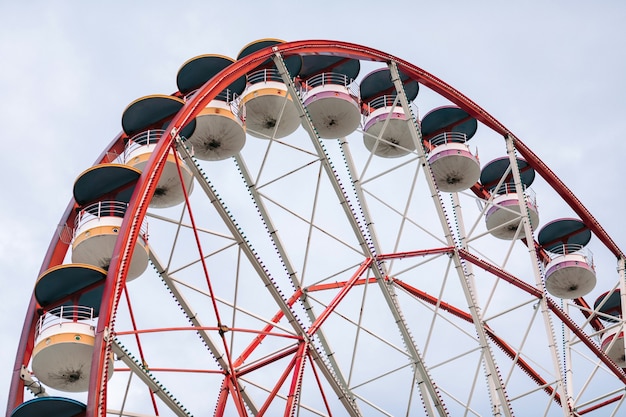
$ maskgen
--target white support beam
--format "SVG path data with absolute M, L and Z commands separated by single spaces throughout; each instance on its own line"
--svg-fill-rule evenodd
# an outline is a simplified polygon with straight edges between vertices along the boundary
M 554 369 L 557 387 L 555 391 L 559 394 L 564 417 L 574 417 L 572 409 L 571 396 L 567 389 L 559 355 L 557 349 L 557 344 L 556 337 L 549 308 L 547 304 L 546 297 L 547 296 L 540 266 L 541 261 L 535 245 L 534 236 L 530 218 L 530 214 L 525 195 L 513 139 L 510 135 L 505 136 L 506 147 L 510 166 L 518 199 L 524 233 L 537 288 L 543 292 L 544 296 L 539 299 L 540 308 L 544 322 L 544 326 Z

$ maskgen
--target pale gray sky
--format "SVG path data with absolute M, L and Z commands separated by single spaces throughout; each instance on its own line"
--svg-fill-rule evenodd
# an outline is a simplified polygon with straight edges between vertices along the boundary
M 626 153 L 626 103 L 626 7 L 622 1 L 534 1 L 518 2 L 484 1 L 318 1 L 310 3 L 271 0 L 259 2 L 253 0 L 236 2 L 126 2 L 122 1 L 96 2 L 60 1 L 3 2 L 0 6 L 3 22 L 0 28 L 0 121 L 4 138 L 0 161 L 4 190 L 0 213 L 0 273 L 3 289 L 0 294 L 0 393 L 7 392 L 17 344 L 26 307 L 47 246 L 71 194 L 74 178 L 92 163 L 119 130 L 122 111 L 134 99 L 152 93 L 174 93 L 176 72 L 187 59 L 205 53 L 217 53 L 233 57 L 250 41 L 268 37 L 287 40 L 332 39 L 353 42 L 386 51 L 427 70 L 464 93 L 506 125 L 551 167 L 592 211 L 622 249 L 626 247 L 623 222 L 623 157 Z M 0 409 L 4 409 L 4 395 L 0 394 Z

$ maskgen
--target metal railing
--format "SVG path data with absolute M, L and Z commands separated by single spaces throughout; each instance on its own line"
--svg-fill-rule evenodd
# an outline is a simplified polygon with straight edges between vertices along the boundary
M 103 217 L 113 217 L 124 218 L 129 203 L 118 201 L 110 201 L 106 200 L 93 203 L 83 208 L 75 218 L 74 237 L 75 238 L 78 230 L 89 221 L 100 219 Z M 140 237 L 146 242 L 148 238 L 148 223 L 144 220 L 140 229 Z
M 270 82 L 270 81 L 283 83 L 283 80 L 277 68 L 267 68 L 263 69 L 249 73 L 248 76 L 248 84 L 255 84 L 263 82 Z
M 130 138 L 126 144 L 124 152 L 124 160 L 127 161 L 128 156 L 133 152 L 143 146 L 157 144 L 162 136 L 166 131 L 162 129 L 152 129 L 137 134 Z
M 460 132 L 444 132 L 435 136 L 429 140 L 430 144 L 435 147 L 441 145 L 449 143 L 465 143 L 467 140 L 467 134 Z
M 501 192 L 496 192 L 495 187 L 489 189 L 489 193 L 495 198 L 496 197 L 505 195 L 510 194 L 516 194 L 514 184 L 504 184 L 497 190 Z M 530 207 L 537 211 L 536 194 L 534 190 L 530 188 L 524 187 L 524 199 L 529 207 Z M 486 206 L 493 207 L 487 200 L 479 199 L 475 199 L 478 208 L 481 212 L 486 210 Z
M 504 182 L 498 187 L 493 187 L 489 189 L 490 193 L 496 195 L 503 195 L 517 193 L 517 189 L 516 185 L 512 182 Z M 532 194 L 534 199 L 535 192 L 530 188 L 523 184 L 522 185 L 522 191 L 526 194 Z
M 85 206 L 78 214 L 75 221 L 75 228 L 78 228 L 82 225 L 91 220 L 98 219 L 104 217 L 118 217 L 123 218 L 127 208 L 127 203 L 118 201 L 110 201 L 106 200 L 104 201 L 99 201 Z
M 78 323 L 90 325 L 95 325 L 97 317 L 94 316 L 94 309 L 90 307 L 75 305 L 62 305 L 45 312 L 38 320 L 35 331 L 35 338 L 39 337 L 45 330 L 54 326 L 61 326 L 66 323 Z
M 74 238 L 75 238 L 78 230 L 89 221 L 100 219 L 103 217 L 111 217 L 124 218 L 128 205 L 126 202 L 105 200 L 96 202 L 84 207 L 78 214 L 75 219 Z M 146 242 L 148 238 L 148 223 L 144 220 L 140 229 L 140 237 Z
M 360 97 L 359 86 L 354 81 L 354 79 L 347 77 L 345 74 L 328 72 L 318 74 L 307 79 L 302 83 L 300 91 L 305 100 L 306 96 L 312 89 L 327 86 L 340 86 L 346 88 L 349 95 L 353 97 L 356 102 L 360 103 Z
M 595 269 L 593 257 L 593 253 L 589 249 L 584 246 L 580 244 L 564 243 L 564 244 L 548 246 L 550 247 L 547 250 L 551 256 L 552 259 L 562 256 L 571 254 L 575 254 L 580 255 L 584 257 L 586 263 L 593 269 Z
M 498 187 L 494 187 L 489 189 L 490 194 L 494 197 L 503 196 L 517 193 L 516 189 L 515 184 L 511 183 L 505 183 Z M 523 192 L 524 198 L 527 204 L 531 207 L 537 210 L 536 195 L 535 191 L 531 188 L 527 187 L 523 184 Z M 480 210 L 483 210 L 483 206 L 478 199 L 477 202 Z
M 225 89 L 216 96 L 213 100 L 221 101 L 227 104 L 232 112 L 239 120 L 243 121 L 243 115 L 240 114 L 239 109 L 239 103 L 242 97 L 233 92 L 229 89 Z M 198 90 L 194 90 L 186 95 L 183 99 L 186 101 L 196 94 Z
M 331 72 L 325 72 L 313 76 L 305 80 L 303 85 L 306 90 L 322 86 L 329 85 L 337 85 L 345 87 L 349 89 L 351 93 L 355 93 L 355 96 L 358 92 L 358 86 L 354 83 L 354 79 L 350 78 L 344 74 Z
M 374 110 L 381 108 L 393 106 L 401 106 L 401 103 L 399 99 L 397 99 L 397 94 L 391 94 L 389 95 L 385 95 L 378 97 L 367 103 L 367 106 L 370 110 L 370 114 Z
M 402 105 L 399 99 L 397 99 L 397 94 L 389 94 L 387 95 L 383 95 L 375 98 L 364 105 L 362 111 L 364 116 L 367 117 L 371 115 L 375 111 L 379 109 L 391 107 L 395 107 L 402 108 Z M 409 105 L 416 116 L 419 120 L 418 113 L 418 109 L 414 102 L 410 102 Z
M 227 88 L 218 94 L 213 100 L 217 100 L 222 101 L 229 103 L 239 98 L 239 96 L 238 95 Z M 198 89 L 192 91 L 183 97 L 184 101 L 187 101 L 193 97 L 198 91 Z
M 160 129 L 152 129 L 137 134 L 130 138 L 126 144 L 123 155 L 122 162 L 124 164 L 128 164 L 131 155 L 142 147 L 145 146 L 157 144 L 166 130 Z M 181 160 L 181 164 L 183 163 Z

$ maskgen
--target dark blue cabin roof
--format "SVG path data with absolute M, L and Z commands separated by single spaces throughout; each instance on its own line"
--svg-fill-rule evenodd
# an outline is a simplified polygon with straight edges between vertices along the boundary
M 177 77 L 177 85 L 180 92 L 186 95 L 199 88 L 212 78 L 217 74 L 236 61 L 226 56 L 208 54 L 195 57 L 185 62 L 178 72 Z M 227 89 L 231 92 L 237 95 L 241 94 L 245 88 L 246 84 L 246 77 L 244 76 L 231 83 Z
M 360 84 L 361 99 L 366 103 L 372 101 L 377 98 L 387 95 L 396 95 L 397 91 L 392 81 L 389 68 L 381 68 L 371 72 L 364 77 Z M 419 83 L 400 71 L 400 77 L 404 86 L 405 93 L 409 101 L 413 101 L 417 97 L 419 90 Z
M 184 106 L 184 100 L 172 96 L 162 95 L 152 95 L 137 99 L 130 104 L 124 111 L 122 117 L 122 128 L 128 136 L 132 136 L 150 129 L 166 129 L 173 116 Z M 195 119 L 193 119 L 181 130 L 180 135 L 186 138 L 190 137 L 193 133 L 195 129 Z
M 121 164 L 100 164 L 92 167 L 81 173 L 75 182 L 73 190 L 74 199 L 81 206 L 91 202 L 97 201 L 104 196 L 110 196 L 109 199 L 122 202 L 129 202 L 136 183 L 141 174 L 140 170 Z
M 72 417 L 78 415 L 86 410 L 86 405 L 78 401 L 68 398 L 51 396 L 49 397 L 38 397 L 23 403 L 14 409 L 11 414 L 11 417 Z
M 577 219 L 564 218 L 555 220 L 547 224 L 539 231 L 538 238 L 538 243 L 546 250 L 551 252 L 559 248 L 564 244 L 579 245 L 583 247 L 588 244 L 591 238 L 591 232 L 587 226 L 581 221 Z
M 421 124 L 422 133 L 425 138 L 441 133 L 456 132 L 464 134 L 467 140 L 471 139 L 477 130 L 478 125 L 477 120 L 469 115 L 466 111 L 455 106 L 444 106 L 432 110 L 423 117 Z

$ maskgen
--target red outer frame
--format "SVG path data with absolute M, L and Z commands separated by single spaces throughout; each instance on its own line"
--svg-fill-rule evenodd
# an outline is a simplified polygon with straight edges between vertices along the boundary
M 184 106 L 174 117 L 167 130 L 155 149 L 138 181 L 128 207 L 127 214 L 122 224 L 105 283 L 97 330 L 86 416 L 103 416 L 106 402 L 106 377 L 105 360 L 110 349 L 110 341 L 106 340 L 107 333 L 114 325 L 116 311 L 124 285 L 128 264 L 152 195 L 165 163 L 166 158 L 177 132 L 192 119 L 221 91 L 234 81 L 277 53 L 285 55 L 332 54 L 363 60 L 382 62 L 395 62 L 400 71 L 444 97 L 499 134 L 512 138 L 519 153 L 550 185 L 576 213 L 585 224 L 616 257 L 623 258 L 623 253 L 594 217 L 573 193 L 527 146 L 491 115 L 463 94 L 438 78 L 420 68 L 394 56 L 375 49 L 347 42 L 320 40 L 308 40 L 278 44 L 258 51 L 234 63 L 209 80 Z M 7 405 L 7 417 L 24 399 L 24 385 L 19 376 L 22 364 L 29 364 L 33 346 L 34 325 L 37 318 L 37 303 L 33 296 L 28 308 L 18 348 Z M 62 262 L 69 244 L 61 242 L 56 234 L 52 240 L 41 267 L 41 272 Z M 98 163 L 106 160 L 108 153 L 122 148 L 124 135 L 120 134 L 100 157 Z M 71 225 L 77 203 L 71 200 L 59 223 Z M 624 381 L 624 374 L 620 369 L 618 373 L 609 362 L 609 367 Z M 479 195 L 484 196 L 485 192 L 478 185 L 472 188 Z M 568 319 L 552 306 L 552 310 L 563 320 Z M 223 388 L 233 390 L 232 386 Z M 471 261 L 467 255 L 463 258 Z

